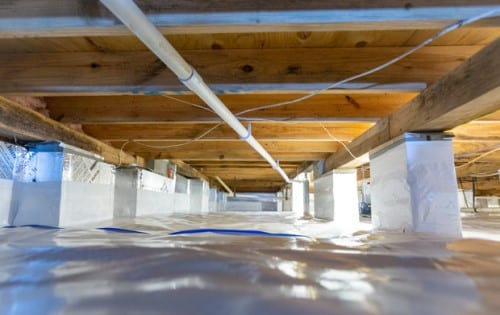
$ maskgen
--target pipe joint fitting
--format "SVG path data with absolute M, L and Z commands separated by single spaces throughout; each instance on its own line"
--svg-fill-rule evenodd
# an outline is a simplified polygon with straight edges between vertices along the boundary
M 248 123 L 247 131 L 247 135 L 245 136 L 240 137 L 241 140 L 245 140 L 245 141 L 249 139 L 252 135 L 252 133 L 251 122 Z
M 190 75 L 186 78 L 184 78 L 178 77 L 178 80 L 181 81 L 184 85 L 189 86 L 190 83 L 195 80 L 201 80 L 201 78 L 195 69 L 191 66 L 191 70 Z

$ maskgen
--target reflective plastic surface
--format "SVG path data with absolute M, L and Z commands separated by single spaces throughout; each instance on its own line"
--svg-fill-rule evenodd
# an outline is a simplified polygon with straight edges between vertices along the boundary
M 298 314 L 498 314 L 500 309 L 500 243 L 486 238 L 499 230 L 499 216 L 465 218 L 464 227 L 482 231 L 483 239 L 466 239 L 450 242 L 432 240 L 428 237 L 407 235 L 356 233 L 350 236 L 339 235 L 334 224 L 302 220 L 286 214 L 214 213 L 205 215 L 180 215 L 119 220 L 114 222 L 104 222 L 98 226 L 110 226 L 140 231 L 146 233 L 119 233 L 87 227 L 67 229 L 49 229 L 28 227 L 0 229 L 0 314 Z M 175 230 L 209 228 L 256 229 L 277 233 L 303 234 L 310 237 L 288 237 L 214 234 L 168 235 Z

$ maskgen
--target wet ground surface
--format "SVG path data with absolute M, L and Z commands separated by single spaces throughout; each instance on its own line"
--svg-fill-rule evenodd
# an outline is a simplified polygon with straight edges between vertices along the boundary
M 360 231 L 351 235 L 329 223 L 297 219 L 288 214 L 217 213 L 208 215 L 177 215 L 173 217 L 152 217 L 101 223 L 103 225 L 144 232 L 138 233 L 112 232 L 91 227 L 66 229 L 49 229 L 28 227 L 0 229 L 0 314 L 302 314 L 500 314 L 500 242 L 494 241 L 500 232 L 500 215 L 467 215 L 463 221 L 466 239 L 457 241 L 435 240 L 425 236 L 386 234 L 376 234 Z M 225 235 L 209 233 L 171 236 L 170 232 L 194 228 L 216 228 L 264 230 L 269 232 L 301 234 L 308 237 L 285 237 L 250 235 Z M 469 238 L 468 233 L 479 233 L 482 239 Z

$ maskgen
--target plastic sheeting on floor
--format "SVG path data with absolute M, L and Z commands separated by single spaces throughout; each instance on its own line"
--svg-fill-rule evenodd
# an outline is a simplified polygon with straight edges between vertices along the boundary
M 102 223 L 101 227 L 112 226 L 118 231 L 139 231 L 144 233 L 118 233 L 93 227 L 64 229 L 56 229 L 25 227 L 0 229 L 0 314 L 281 314 L 498 314 L 500 307 L 500 243 L 488 240 L 466 239 L 449 243 L 408 235 L 356 233 L 349 237 L 337 237 L 334 224 L 301 220 L 285 214 L 229 213 L 203 215 L 181 215 L 139 218 Z M 309 237 L 290 237 L 212 234 L 168 235 L 176 231 L 197 228 L 262 230 L 267 232 L 301 234 Z M 486 231 L 499 231 L 498 226 L 490 226 Z M 479 226 L 480 217 L 472 225 Z

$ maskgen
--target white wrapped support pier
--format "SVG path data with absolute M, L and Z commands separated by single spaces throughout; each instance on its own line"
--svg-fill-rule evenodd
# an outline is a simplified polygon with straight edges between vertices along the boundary
M 326 174 L 321 177 L 316 179 L 314 183 L 315 190 L 314 195 L 314 208 L 315 217 L 327 220 L 332 220 L 340 225 L 339 226 L 348 229 L 355 227 L 359 222 L 358 198 L 357 191 L 357 175 L 356 170 L 350 169 L 338 169 Z
M 461 238 L 461 223 L 458 200 L 458 193 L 453 155 L 452 142 L 442 134 L 421 134 L 407 133 L 382 147 L 370 152 L 372 218 L 374 229 L 379 230 L 389 230 L 403 232 L 411 232 L 430 233 L 446 237 Z
M 114 207 L 114 217 L 132 217 L 144 215 L 169 214 L 173 212 L 174 206 L 175 178 L 170 178 L 136 167 L 129 167 L 125 168 L 120 168 L 116 170 L 115 200 Z
M 9 219 L 14 182 L 13 177 L 15 165 L 18 158 L 22 158 L 26 151 L 23 147 L 0 141 L 0 226 L 6 226 L 10 224 Z
M 28 146 L 28 150 L 23 157 L 17 160 L 14 175 L 14 188 L 11 206 L 10 225 L 40 225 L 60 227 L 79 225 L 96 221 L 112 219 L 113 213 L 115 167 L 102 161 L 94 154 L 56 142 L 36 144 Z
M 189 213 L 190 209 L 189 183 L 189 179 L 186 178 L 180 175 L 177 175 L 175 184 L 174 205 L 174 212 L 179 213 Z
M 208 211 L 211 212 L 216 212 L 217 210 L 217 189 L 215 188 L 210 188 L 209 191 L 209 207 Z
M 175 207 L 174 212 L 181 213 L 206 213 L 210 211 L 210 189 L 207 181 L 196 179 L 189 179 L 179 175 L 177 175 L 175 187 Z
M 209 213 L 209 185 L 207 181 L 196 179 L 189 179 L 188 181 L 190 202 L 190 213 Z

